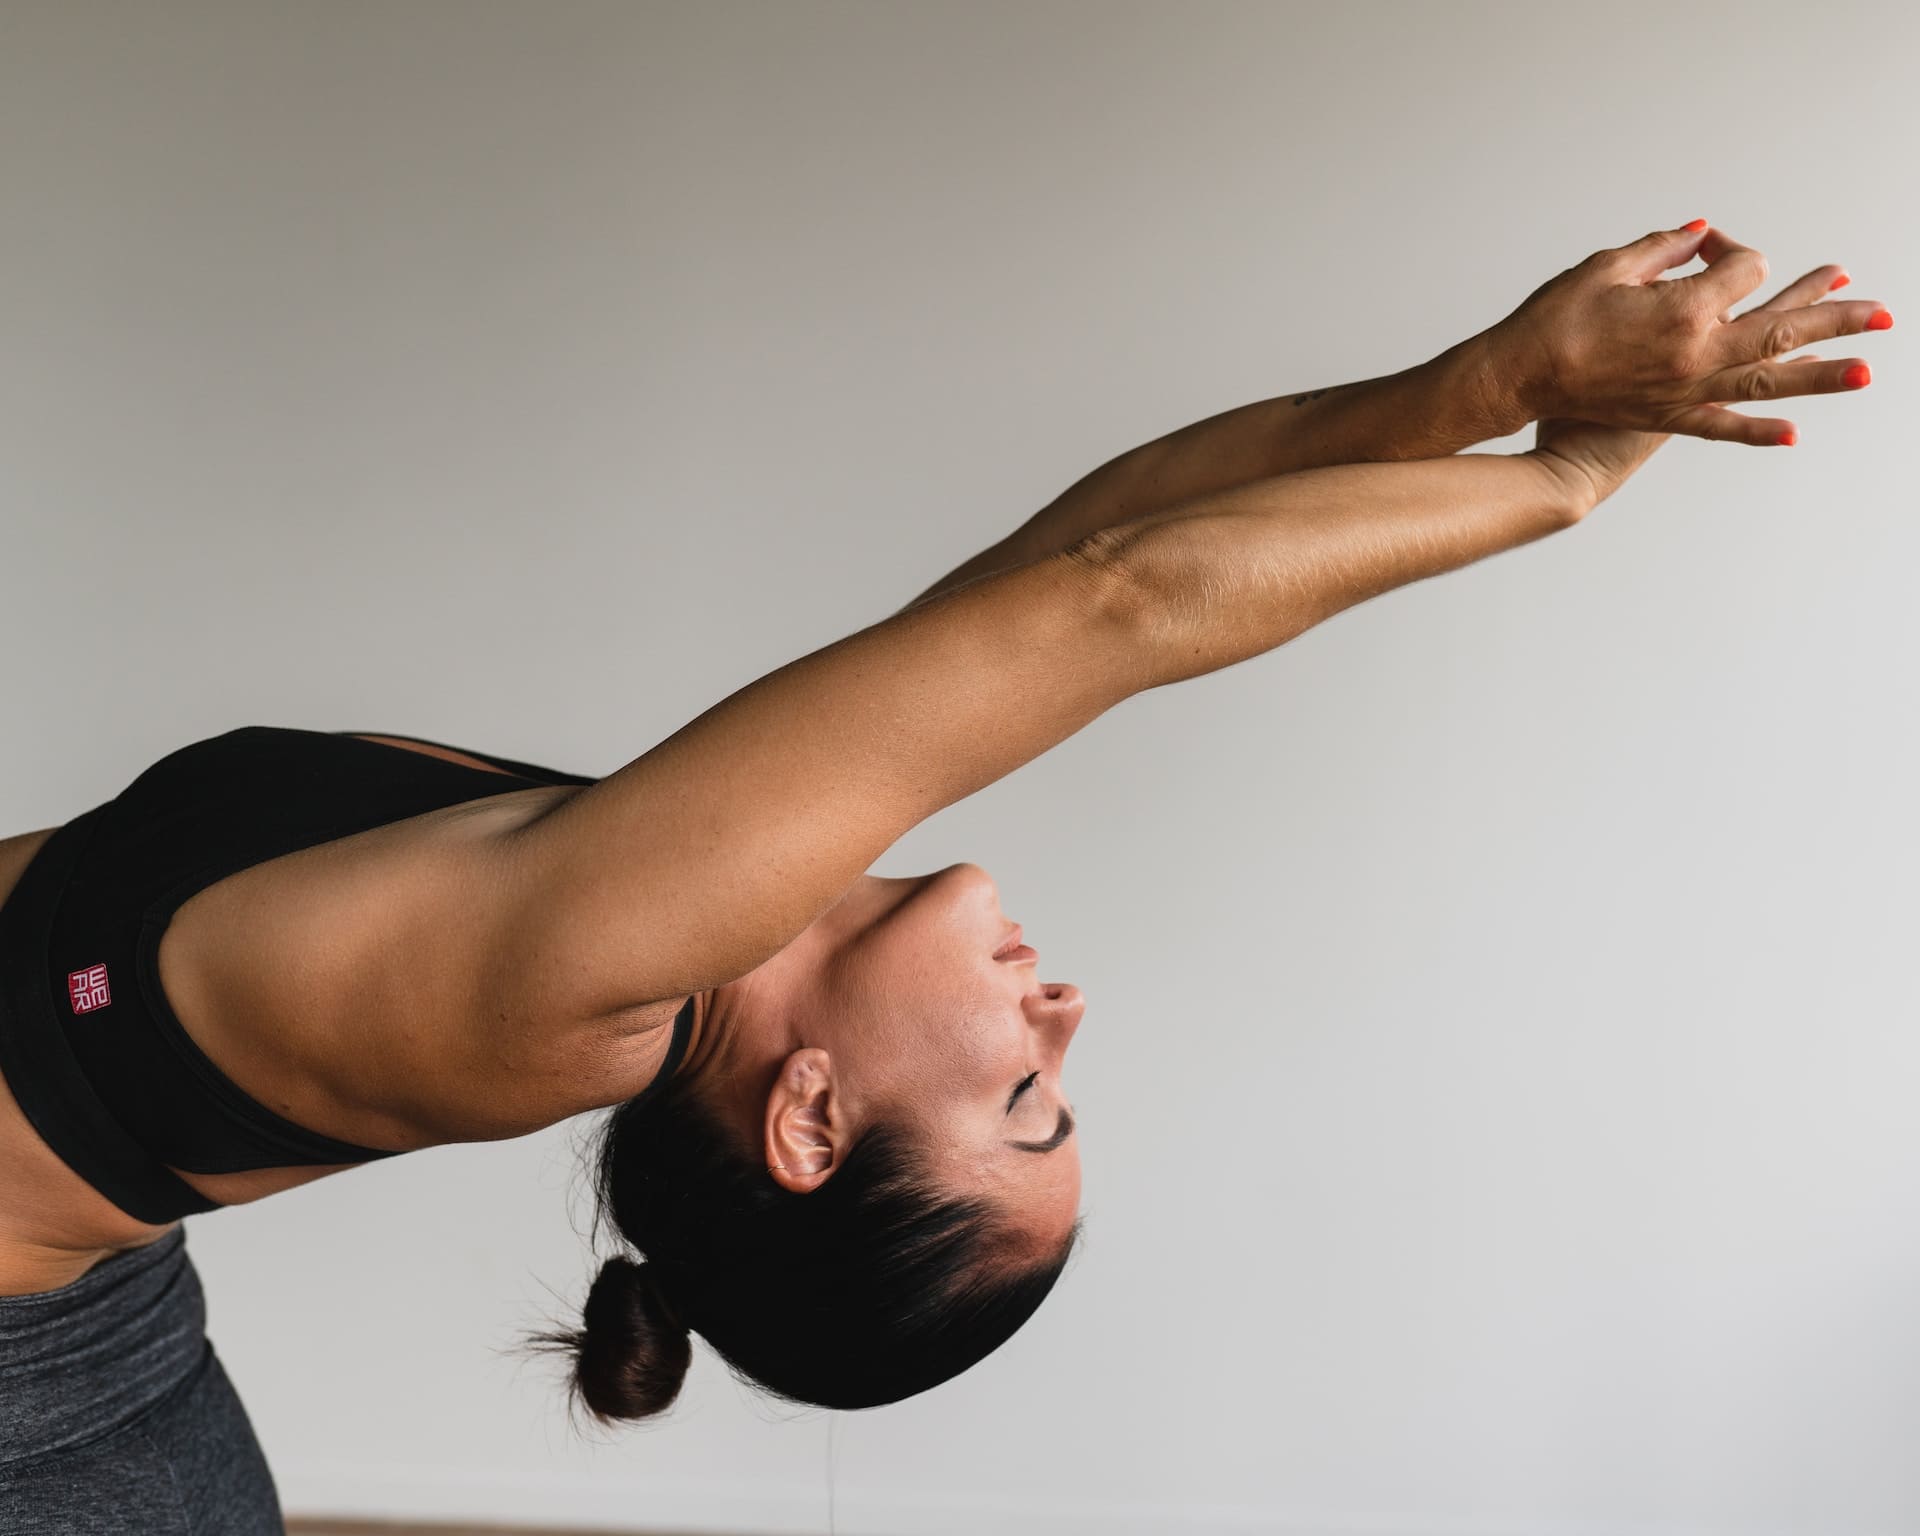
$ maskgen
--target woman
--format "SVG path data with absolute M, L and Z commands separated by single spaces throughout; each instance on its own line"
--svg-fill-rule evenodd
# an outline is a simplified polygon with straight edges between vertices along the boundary
M 1498 325 L 1405 374 L 1225 412 L 1114 459 L 898 613 L 746 686 L 604 780 L 399 736 L 247 726 L 170 753 L 104 806 L 0 847 L 0 1527 L 57 1529 L 90 1499 L 129 1509 L 124 1529 L 277 1529 L 272 1479 L 210 1344 L 179 1219 L 419 1147 L 523 1134 L 610 1105 L 597 1170 L 602 1213 L 647 1262 L 611 1258 L 590 1288 L 582 1327 L 534 1336 L 576 1354 L 573 1386 L 600 1417 L 644 1417 L 674 1400 L 696 1331 L 743 1376 L 794 1401 L 850 1408 L 897 1401 L 954 1376 L 1007 1340 L 1050 1291 L 1078 1232 L 1079 1140 L 1061 1069 L 1085 1003 L 1076 987 L 1037 980 L 1036 957 L 977 865 L 901 880 L 863 873 L 910 827 L 1030 761 L 1130 695 L 1252 658 L 1366 598 L 1577 524 L 1673 432 L 1751 444 L 1791 440 L 1787 424 L 1714 404 L 1856 388 L 1861 362 L 1777 361 L 1804 343 L 1890 324 L 1876 303 L 1814 303 L 1847 278 L 1822 266 L 1738 321 L 1727 310 L 1766 277 L 1764 258 L 1699 222 L 1596 254 L 1546 283 Z M 1535 448 L 1522 454 L 1457 454 L 1538 418 Z M 1698 254 L 1704 272 L 1659 279 Z

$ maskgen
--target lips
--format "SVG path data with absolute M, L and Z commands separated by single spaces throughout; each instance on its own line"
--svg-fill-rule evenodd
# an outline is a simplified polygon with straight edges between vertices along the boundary
M 1020 926 L 1016 924 L 994 955 L 995 960 L 1010 963 L 1024 963 L 1037 961 L 1037 951 L 1022 942 L 1023 935 Z

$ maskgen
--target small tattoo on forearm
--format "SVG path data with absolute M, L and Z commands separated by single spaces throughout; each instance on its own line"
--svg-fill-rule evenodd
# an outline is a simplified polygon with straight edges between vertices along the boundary
M 1348 383 L 1334 386 L 1328 386 L 1291 397 L 1291 404 L 1298 407 L 1341 389 L 1349 388 Z

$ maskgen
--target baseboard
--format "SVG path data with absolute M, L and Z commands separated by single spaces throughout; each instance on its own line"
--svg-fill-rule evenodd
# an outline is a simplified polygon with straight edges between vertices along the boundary
M 1320 1514 L 1282 1507 L 1199 1501 L 1149 1502 L 1099 1496 L 1019 1498 L 1010 1494 L 836 1486 L 830 1503 L 824 1483 L 788 1486 L 651 1478 L 643 1484 L 462 1467 L 411 1466 L 400 1468 L 277 1462 L 274 1469 L 291 1536 L 822 1536 L 890 1536 L 993 1532 L 998 1536 L 1597 1536 L 1670 1536 L 1671 1526 L 1599 1523 L 1574 1517 L 1502 1520 L 1343 1511 Z
M 605 1532 L 591 1532 L 575 1527 L 480 1524 L 464 1522 L 401 1522 L 381 1520 L 345 1520 L 320 1517 L 288 1516 L 285 1521 L 287 1536 L 606 1536 Z M 633 1536 L 696 1536 L 697 1533 L 650 1531 Z

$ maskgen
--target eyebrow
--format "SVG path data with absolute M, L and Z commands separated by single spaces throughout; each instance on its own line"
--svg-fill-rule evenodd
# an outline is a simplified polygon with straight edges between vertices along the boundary
M 1054 1132 L 1044 1141 L 1009 1140 L 1007 1144 L 1024 1151 L 1043 1154 L 1056 1149 L 1072 1135 L 1075 1128 L 1074 1116 L 1063 1105 Z M 1037 1078 L 1031 1077 L 1017 1087 L 1010 1096 L 1008 1106 L 1009 1113 L 1023 1092 L 1034 1085 Z

